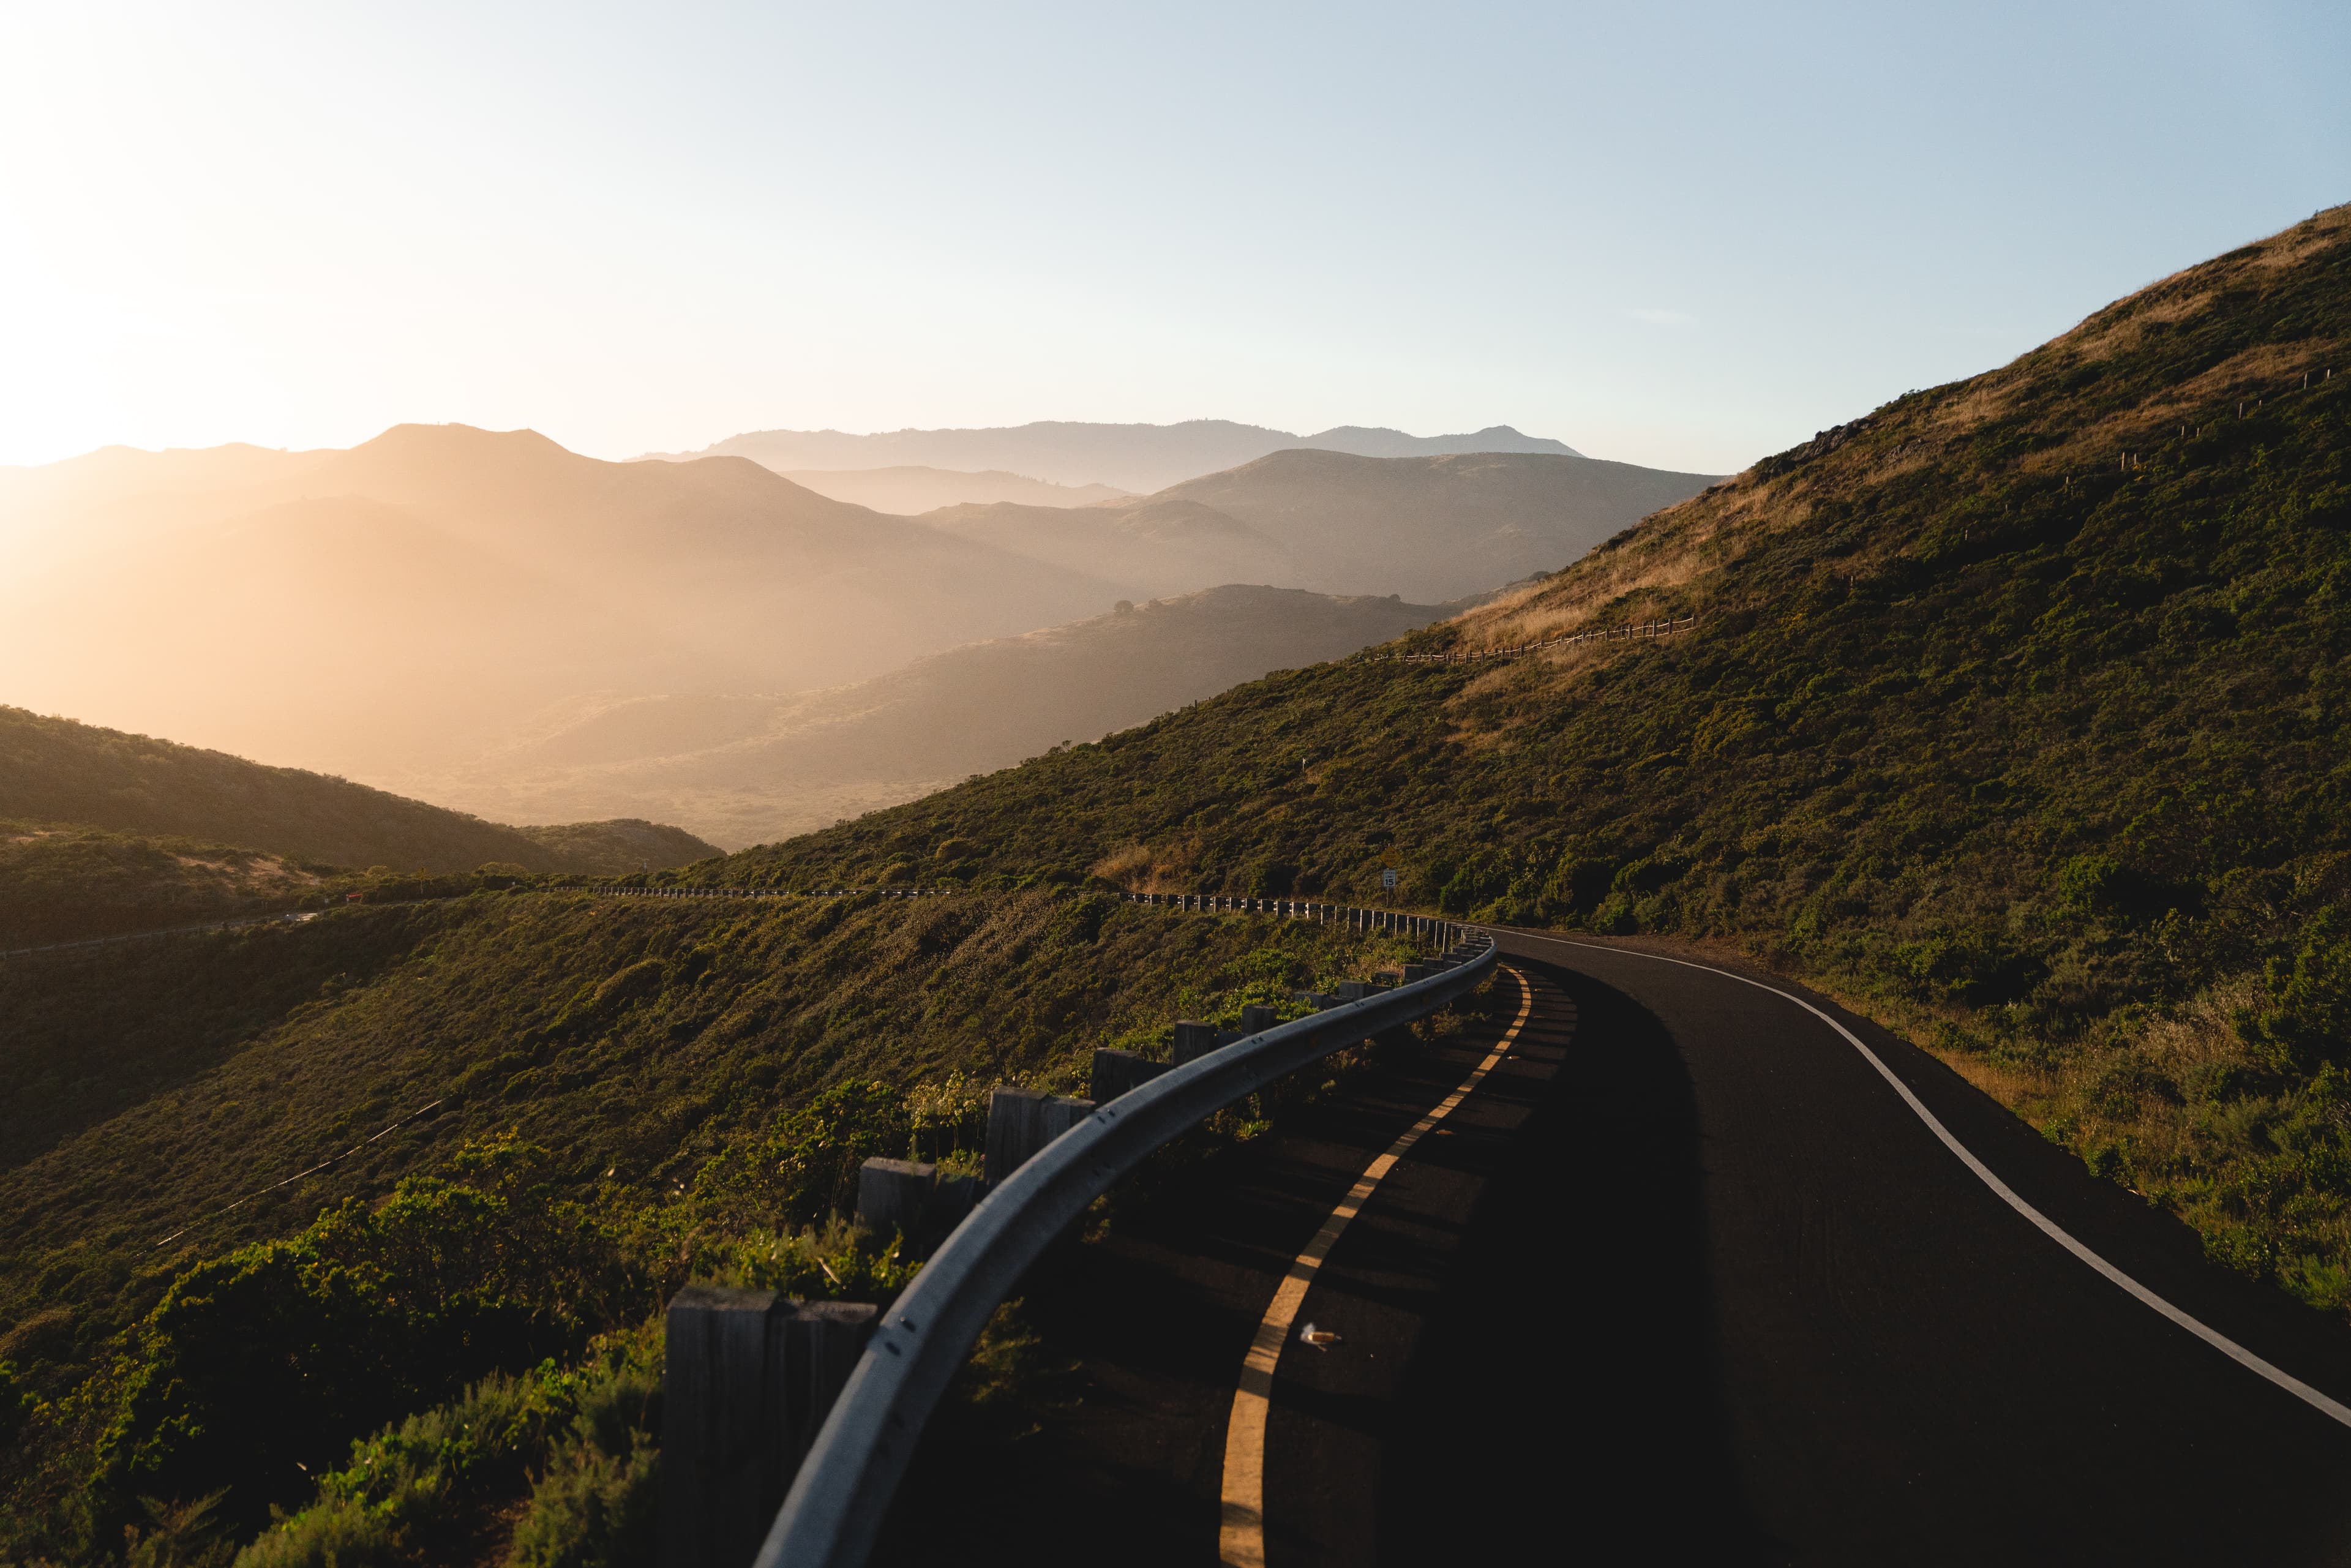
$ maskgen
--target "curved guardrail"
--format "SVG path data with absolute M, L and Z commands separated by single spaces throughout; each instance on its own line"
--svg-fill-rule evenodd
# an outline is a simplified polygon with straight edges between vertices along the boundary
M 755 1562 L 755 1568 L 860 1568 L 867 1557 L 925 1425 L 994 1310 L 1054 1239 L 1143 1159 L 1216 1111 L 1333 1051 L 1433 1012 L 1481 982 L 1499 958 L 1498 946 L 1489 937 L 1466 959 L 1447 960 L 1437 974 L 1253 1034 L 1169 1071 L 1101 1107 L 1028 1161 L 984 1198 L 946 1240 L 881 1321 L 804 1461 Z

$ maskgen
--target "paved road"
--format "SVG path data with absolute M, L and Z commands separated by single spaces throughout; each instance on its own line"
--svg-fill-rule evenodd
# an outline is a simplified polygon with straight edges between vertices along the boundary
M 1822 1563 L 2340 1563 L 2351 1557 L 2351 1430 L 2247 1370 L 2126 1294 L 2029 1224 L 1955 1157 L 1851 1044 L 1791 1002 L 1719 974 L 1535 936 L 1511 936 L 1506 950 L 1546 962 L 1586 1011 L 1575 1071 L 1562 1079 L 1551 1155 L 1480 1218 L 1481 1232 L 1536 1234 L 1542 1211 L 1642 1209 L 1645 1185 L 1672 1195 L 1640 1224 L 1611 1223 L 1546 1259 L 1499 1249 L 1467 1260 L 1434 1354 L 1424 1358 L 1391 1470 L 1465 1479 L 1431 1433 L 1478 1429 L 1507 1416 L 1466 1346 L 1485 1302 L 1561 1301 L 1551 1348 L 1526 1373 L 1586 1434 L 1483 1479 L 1504 1499 L 1583 1458 L 1597 1474 L 1534 1507 L 1482 1510 L 1468 1527 L 1520 1540 L 1557 1527 L 1557 1511 L 1610 1519 L 1609 1540 L 1635 1549 L 1647 1531 L 1698 1533 L 1753 1561 Z M 1966 1146 L 2048 1218 L 2181 1310 L 2339 1398 L 2351 1393 L 2351 1334 L 2204 1262 L 2193 1235 L 2056 1150 L 1932 1059 L 1827 1008 L 1873 1048 Z M 1686 1347 L 1678 1365 L 1652 1335 L 1637 1355 L 1622 1355 L 1623 1314 L 1592 1299 L 1614 1287 L 1612 1260 L 1675 1277 Z M 1647 1124 L 1679 1150 L 1631 1181 L 1573 1164 L 1573 1128 Z M 1390 1541 L 1462 1540 L 1458 1512 L 1423 1506 L 1433 1487 L 1392 1494 Z M 1672 1420 L 1647 1407 L 1652 1377 L 1672 1390 Z M 1667 1479 L 1685 1469 L 1704 1481 L 1686 1494 Z
M 1328 1563 L 1520 1561 L 1865 1563 L 2351 1562 L 2351 1431 L 2137 1301 L 2032 1226 L 1953 1155 L 1852 1045 L 1797 1005 L 1730 977 L 1606 947 L 1512 934 L 1504 946 L 1535 992 L 1535 1017 L 1510 1061 L 1384 1181 L 1321 1270 L 1299 1315 L 1343 1336 L 1325 1353 L 1290 1345 L 1275 1378 L 1265 1467 L 1266 1560 L 1277 1568 Z M 1063 1405 L 1010 1459 L 976 1467 L 964 1509 L 1033 1521 L 1004 1559 L 1132 1562 L 1215 1563 L 1226 1416 L 1249 1336 L 1284 1270 L 1370 1160 L 1456 1085 L 1500 1029 L 1500 1020 L 1452 1049 L 1403 1054 L 1330 1103 L 1196 1171 L 1031 1296 L 1049 1348 L 1071 1359 Z M 2193 1236 L 2049 1145 L 1933 1061 L 1839 1013 L 1975 1155 L 2054 1222 L 2178 1307 L 2338 1399 L 2351 1394 L 2351 1333 L 2203 1262 Z

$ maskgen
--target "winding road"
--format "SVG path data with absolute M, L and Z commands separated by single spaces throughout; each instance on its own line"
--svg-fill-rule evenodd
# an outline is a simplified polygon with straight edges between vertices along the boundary
M 1043 1339 L 1071 1365 L 1067 1396 L 1015 1462 L 976 1476 L 970 1508 L 1040 1521 L 1001 1560 L 1302 1564 L 1536 1561 L 1795 1563 L 2351 1563 L 2351 1333 L 2203 1260 L 2194 1235 L 2056 1149 L 1939 1063 L 1786 982 L 1681 949 L 1509 932 L 1497 1015 L 1457 1041 L 1397 1053 L 1268 1134 L 1191 1171 L 1031 1294 Z M 876 1561 L 917 1554 L 926 1531 L 905 1519 Z M 1236 1500 L 1255 1496 L 1259 1517 L 1236 1532 Z

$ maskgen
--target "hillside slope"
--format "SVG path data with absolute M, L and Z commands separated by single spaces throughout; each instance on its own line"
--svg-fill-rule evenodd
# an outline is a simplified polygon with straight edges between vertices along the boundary
M 336 911 L 316 921 L 54 955 L 0 967 L 0 1552 L 12 1561 L 105 1562 L 142 1495 L 186 1499 L 226 1489 L 220 1514 L 246 1540 L 379 1425 L 444 1400 L 486 1375 L 580 1356 L 592 1333 L 640 1326 L 689 1275 L 872 1300 L 906 1274 L 875 1249 L 800 1230 L 849 1203 L 863 1155 L 975 1149 L 989 1082 L 1077 1086 L 1096 1043 L 1148 1046 L 1179 1016 L 1219 1020 L 1395 956 L 1396 947 L 1328 926 L 1188 916 L 1044 891 L 967 898 L 654 902 L 521 893 Z M 511 1499 L 530 1490 L 520 1472 L 484 1479 Z M 413 1499 L 427 1521 L 463 1499 Z M 20 1389 L 47 1401 L 24 1414 Z
M 867 682 L 799 697 L 672 697 L 635 699 L 601 709 L 554 733 L 489 759 L 480 774 L 436 779 L 431 793 L 497 814 L 552 816 L 624 809 L 652 810 L 726 843 L 766 842 L 914 797 L 1079 738 L 1100 737 L 1277 670 L 1337 658 L 1443 617 L 1451 608 L 1368 598 L 1337 599 L 1290 590 L 1228 585 L 932 656 Z
M 1100 874 L 1134 885 L 1372 895 L 1384 862 L 1404 871 L 1404 897 L 1492 919 L 1726 939 L 1839 989 L 1927 1042 L 2094 1164 L 2190 1218 L 2215 1252 L 2334 1309 L 2351 1308 L 2351 1148 L 2344 1071 L 2351 1057 L 2351 209 L 2341 208 L 2145 288 L 1998 371 L 1902 398 L 1667 510 L 1552 578 L 1403 642 L 1404 648 L 1468 650 L 1670 614 L 1699 619 L 1677 641 L 1583 644 L 1528 659 L 1465 664 L 1351 662 L 1276 676 L 1144 727 L 849 825 L 713 865 L 708 875 L 856 880 L 956 841 L 974 878 Z
M 681 830 L 633 820 L 517 829 L 332 778 L 0 706 L 0 819 L 26 823 L 84 824 L 122 834 L 179 837 L 210 845 L 233 845 L 313 866 L 465 872 L 488 862 L 509 862 L 532 871 L 613 873 L 678 865 L 718 852 Z
M 1386 428 L 1343 426 L 1304 435 L 1225 421 L 1203 420 L 1164 425 L 1046 421 L 1014 427 L 896 431 L 869 434 L 778 430 L 741 434 L 695 453 L 655 456 L 741 456 L 777 470 L 876 468 L 909 465 L 963 470 L 1002 469 L 1068 486 L 1103 484 L 1139 494 L 1154 492 L 1190 478 L 1244 465 L 1273 452 L 1303 447 L 1385 457 L 1479 452 L 1514 452 L 1579 455 L 1561 442 L 1524 435 L 1505 424 L 1469 434 L 1419 437 Z

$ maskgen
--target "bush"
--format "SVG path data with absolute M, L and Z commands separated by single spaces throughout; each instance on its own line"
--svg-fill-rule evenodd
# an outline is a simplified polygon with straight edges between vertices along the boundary
M 453 1164 L 465 1182 L 411 1176 L 377 1209 L 350 1199 L 289 1239 L 250 1246 L 185 1270 L 137 1330 L 121 1401 L 99 1446 L 100 1511 L 130 1497 L 225 1494 L 231 1523 L 256 1524 L 268 1505 L 294 1498 L 352 1434 L 436 1400 L 490 1371 L 577 1349 L 591 1318 L 608 1315 L 619 1270 L 608 1239 L 534 1178 L 540 1152 L 505 1140 L 467 1149 Z
M 2282 1070 L 2307 1071 L 2325 1062 L 2343 1062 L 2351 1052 L 2351 918 L 2336 906 L 2327 905 L 2307 924 L 2291 964 L 2282 957 L 2272 957 L 2265 971 L 2272 1001 L 2266 1009 L 2241 1010 L 2237 1024 L 2243 1039 Z

